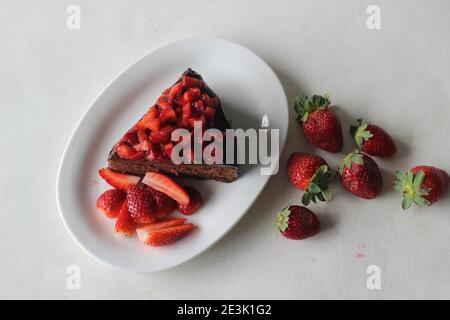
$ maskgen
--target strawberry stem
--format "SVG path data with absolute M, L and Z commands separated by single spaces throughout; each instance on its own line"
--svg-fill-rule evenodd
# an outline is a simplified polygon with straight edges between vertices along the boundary
M 289 207 L 287 207 L 277 214 L 277 218 L 276 225 L 278 229 L 282 232 L 283 232 L 288 228 L 288 224 L 290 212 Z
M 311 201 L 317 204 L 317 200 L 325 202 L 326 201 L 331 201 L 332 197 L 332 192 L 328 186 L 335 176 L 335 171 L 329 169 L 327 165 L 322 165 L 324 166 L 319 167 L 316 172 L 312 178 L 310 183 L 307 189 L 302 198 L 302 202 L 306 207 Z
M 368 130 L 367 129 L 370 123 L 362 119 L 358 119 L 356 125 L 352 125 L 350 128 L 350 132 L 351 134 L 354 138 L 355 142 L 360 149 L 364 141 L 368 141 L 369 139 L 373 137 L 373 134 Z
M 394 190 L 403 194 L 402 204 L 402 208 L 405 210 L 411 207 L 414 203 L 422 207 L 426 206 L 430 204 L 428 200 L 424 196 L 428 195 L 429 191 L 430 190 L 422 188 L 422 183 L 425 177 L 424 171 L 419 171 L 414 174 L 411 170 L 404 172 L 397 171 L 396 174 L 397 179 L 394 183 Z
M 364 163 L 362 155 L 363 154 L 359 151 L 361 150 L 355 150 L 354 152 L 347 154 L 348 155 L 344 158 L 339 167 L 339 171 L 340 175 L 342 175 L 344 168 L 350 169 L 353 163 L 360 165 L 363 165 Z
M 322 96 L 318 95 L 314 95 L 310 98 L 305 95 L 298 95 L 295 101 L 294 108 L 298 116 L 298 120 L 302 121 L 303 123 L 307 121 L 309 114 L 320 109 L 327 108 L 331 102 L 328 93 Z

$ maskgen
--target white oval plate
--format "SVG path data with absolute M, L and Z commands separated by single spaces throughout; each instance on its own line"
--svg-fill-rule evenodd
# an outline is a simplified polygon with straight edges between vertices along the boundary
M 198 188 L 205 199 L 205 204 L 195 215 L 188 217 L 190 221 L 198 225 L 198 229 L 181 240 L 169 246 L 154 248 L 142 244 L 136 237 L 125 239 L 115 236 L 114 221 L 106 218 L 95 207 L 96 198 L 109 187 L 98 175 L 98 170 L 106 166 L 108 153 L 113 145 L 142 115 L 156 100 L 162 91 L 176 81 L 182 72 L 189 67 L 200 73 L 208 84 L 222 100 L 225 112 L 235 128 L 259 128 L 263 115 L 269 116 L 270 128 L 280 128 L 280 149 L 284 146 L 288 124 L 287 100 L 280 81 L 270 67 L 254 53 L 238 44 L 220 39 L 187 39 L 172 43 L 151 52 L 126 69 L 103 90 L 84 114 L 69 141 L 62 158 L 57 179 L 57 198 L 59 210 L 65 226 L 76 241 L 87 253 L 109 266 L 136 272 L 153 272 L 173 267 L 187 261 L 204 251 L 218 240 L 237 223 L 257 197 L 270 177 L 259 174 L 259 166 L 245 167 L 239 179 L 230 184 L 212 181 L 200 181 L 196 180 L 182 181 Z

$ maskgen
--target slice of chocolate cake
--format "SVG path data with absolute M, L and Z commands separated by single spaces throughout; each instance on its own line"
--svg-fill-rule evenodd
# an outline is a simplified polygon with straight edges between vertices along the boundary
M 133 174 L 142 175 L 150 171 L 160 172 L 177 176 L 184 176 L 205 179 L 213 179 L 225 182 L 231 182 L 238 178 L 239 167 L 235 164 L 174 164 L 171 159 L 171 153 L 175 144 L 171 139 L 172 132 L 178 128 L 184 128 L 192 133 L 195 122 L 201 122 L 203 129 L 215 128 L 223 131 L 231 127 L 223 111 L 220 100 L 217 96 L 206 84 L 200 75 L 189 68 L 174 85 L 164 91 L 157 101 L 133 127 L 115 144 L 110 153 L 108 160 L 109 168 L 116 171 Z M 225 163 L 225 154 L 222 162 Z

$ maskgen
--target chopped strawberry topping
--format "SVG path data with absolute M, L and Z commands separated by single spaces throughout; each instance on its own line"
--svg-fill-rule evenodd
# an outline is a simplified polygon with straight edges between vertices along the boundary
M 148 123 L 153 120 L 157 118 L 159 115 L 159 111 L 157 107 L 156 106 L 152 106 L 137 124 L 136 127 L 139 129 L 144 129 L 146 128 Z
M 116 151 L 119 157 L 123 159 L 136 160 L 144 157 L 145 156 L 145 152 L 135 150 L 127 144 L 125 143 L 119 143 L 116 147 Z
M 157 101 L 157 105 L 158 105 L 163 109 L 168 108 L 173 106 L 173 102 L 170 100 L 168 95 L 164 95 L 164 94 L 160 96 Z
M 162 110 L 160 115 L 160 119 L 162 123 L 172 123 L 177 121 L 177 116 L 175 112 L 172 107 L 167 107 L 167 108 Z
M 201 97 L 201 91 L 199 88 L 195 87 L 196 88 L 191 88 L 186 91 L 183 96 L 185 101 L 190 102 L 197 100 Z
M 203 87 L 204 85 L 202 80 L 187 76 L 183 76 L 182 79 L 181 84 L 182 82 L 183 87 L 191 88 L 194 87 Z

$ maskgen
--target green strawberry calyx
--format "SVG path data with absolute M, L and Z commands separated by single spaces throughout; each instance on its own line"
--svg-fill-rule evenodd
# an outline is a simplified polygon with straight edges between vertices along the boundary
M 328 186 L 335 176 L 335 171 L 329 169 L 327 165 L 321 165 L 317 170 L 313 177 L 312 177 L 307 189 L 302 197 L 302 201 L 303 205 L 307 206 L 311 201 L 317 204 L 317 200 L 322 201 L 332 201 L 332 194 L 331 190 Z
M 277 229 L 278 229 L 282 232 L 284 232 L 289 226 L 289 216 L 291 212 L 288 206 L 282 210 L 282 211 L 277 214 L 277 219 L 276 223 Z
M 403 172 L 397 171 L 395 175 L 397 179 L 394 183 L 394 190 L 403 194 L 402 207 L 405 210 L 411 207 L 414 203 L 422 207 L 429 205 L 431 203 L 423 197 L 427 195 L 430 190 L 421 187 L 422 184 L 425 177 L 425 171 L 420 171 L 413 173 L 410 169 L 409 171 Z
M 344 158 L 339 167 L 339 172 L 341 176 L 343 173 L 344 168 L 350 169 L 353 163 L 358 165 L 362 165 L 364 164 L 363 157 L 362 153 L 358 150 L 353 151 L 355 152 L 350 153 Z
M 358 119 L 356 125 L 352 125 L 350 128 L 350 132 L 354 138 L 355 142 L 360 149 L 364 141 L 367 141 L 373 137 L 373 134 L 367 129 L 370 123 L 362 119 Z
M 309 114 L 318 110 L 327 108 L 331 103 L 329 94 L 322 95 L 324 96 L 318 95 L 314 95 L 310 98 L 305 95 L 298 95 L 295 101 L 294 109 L 298 115 L 298 120 L 302 121 L 303 123 L 307 121 Z

